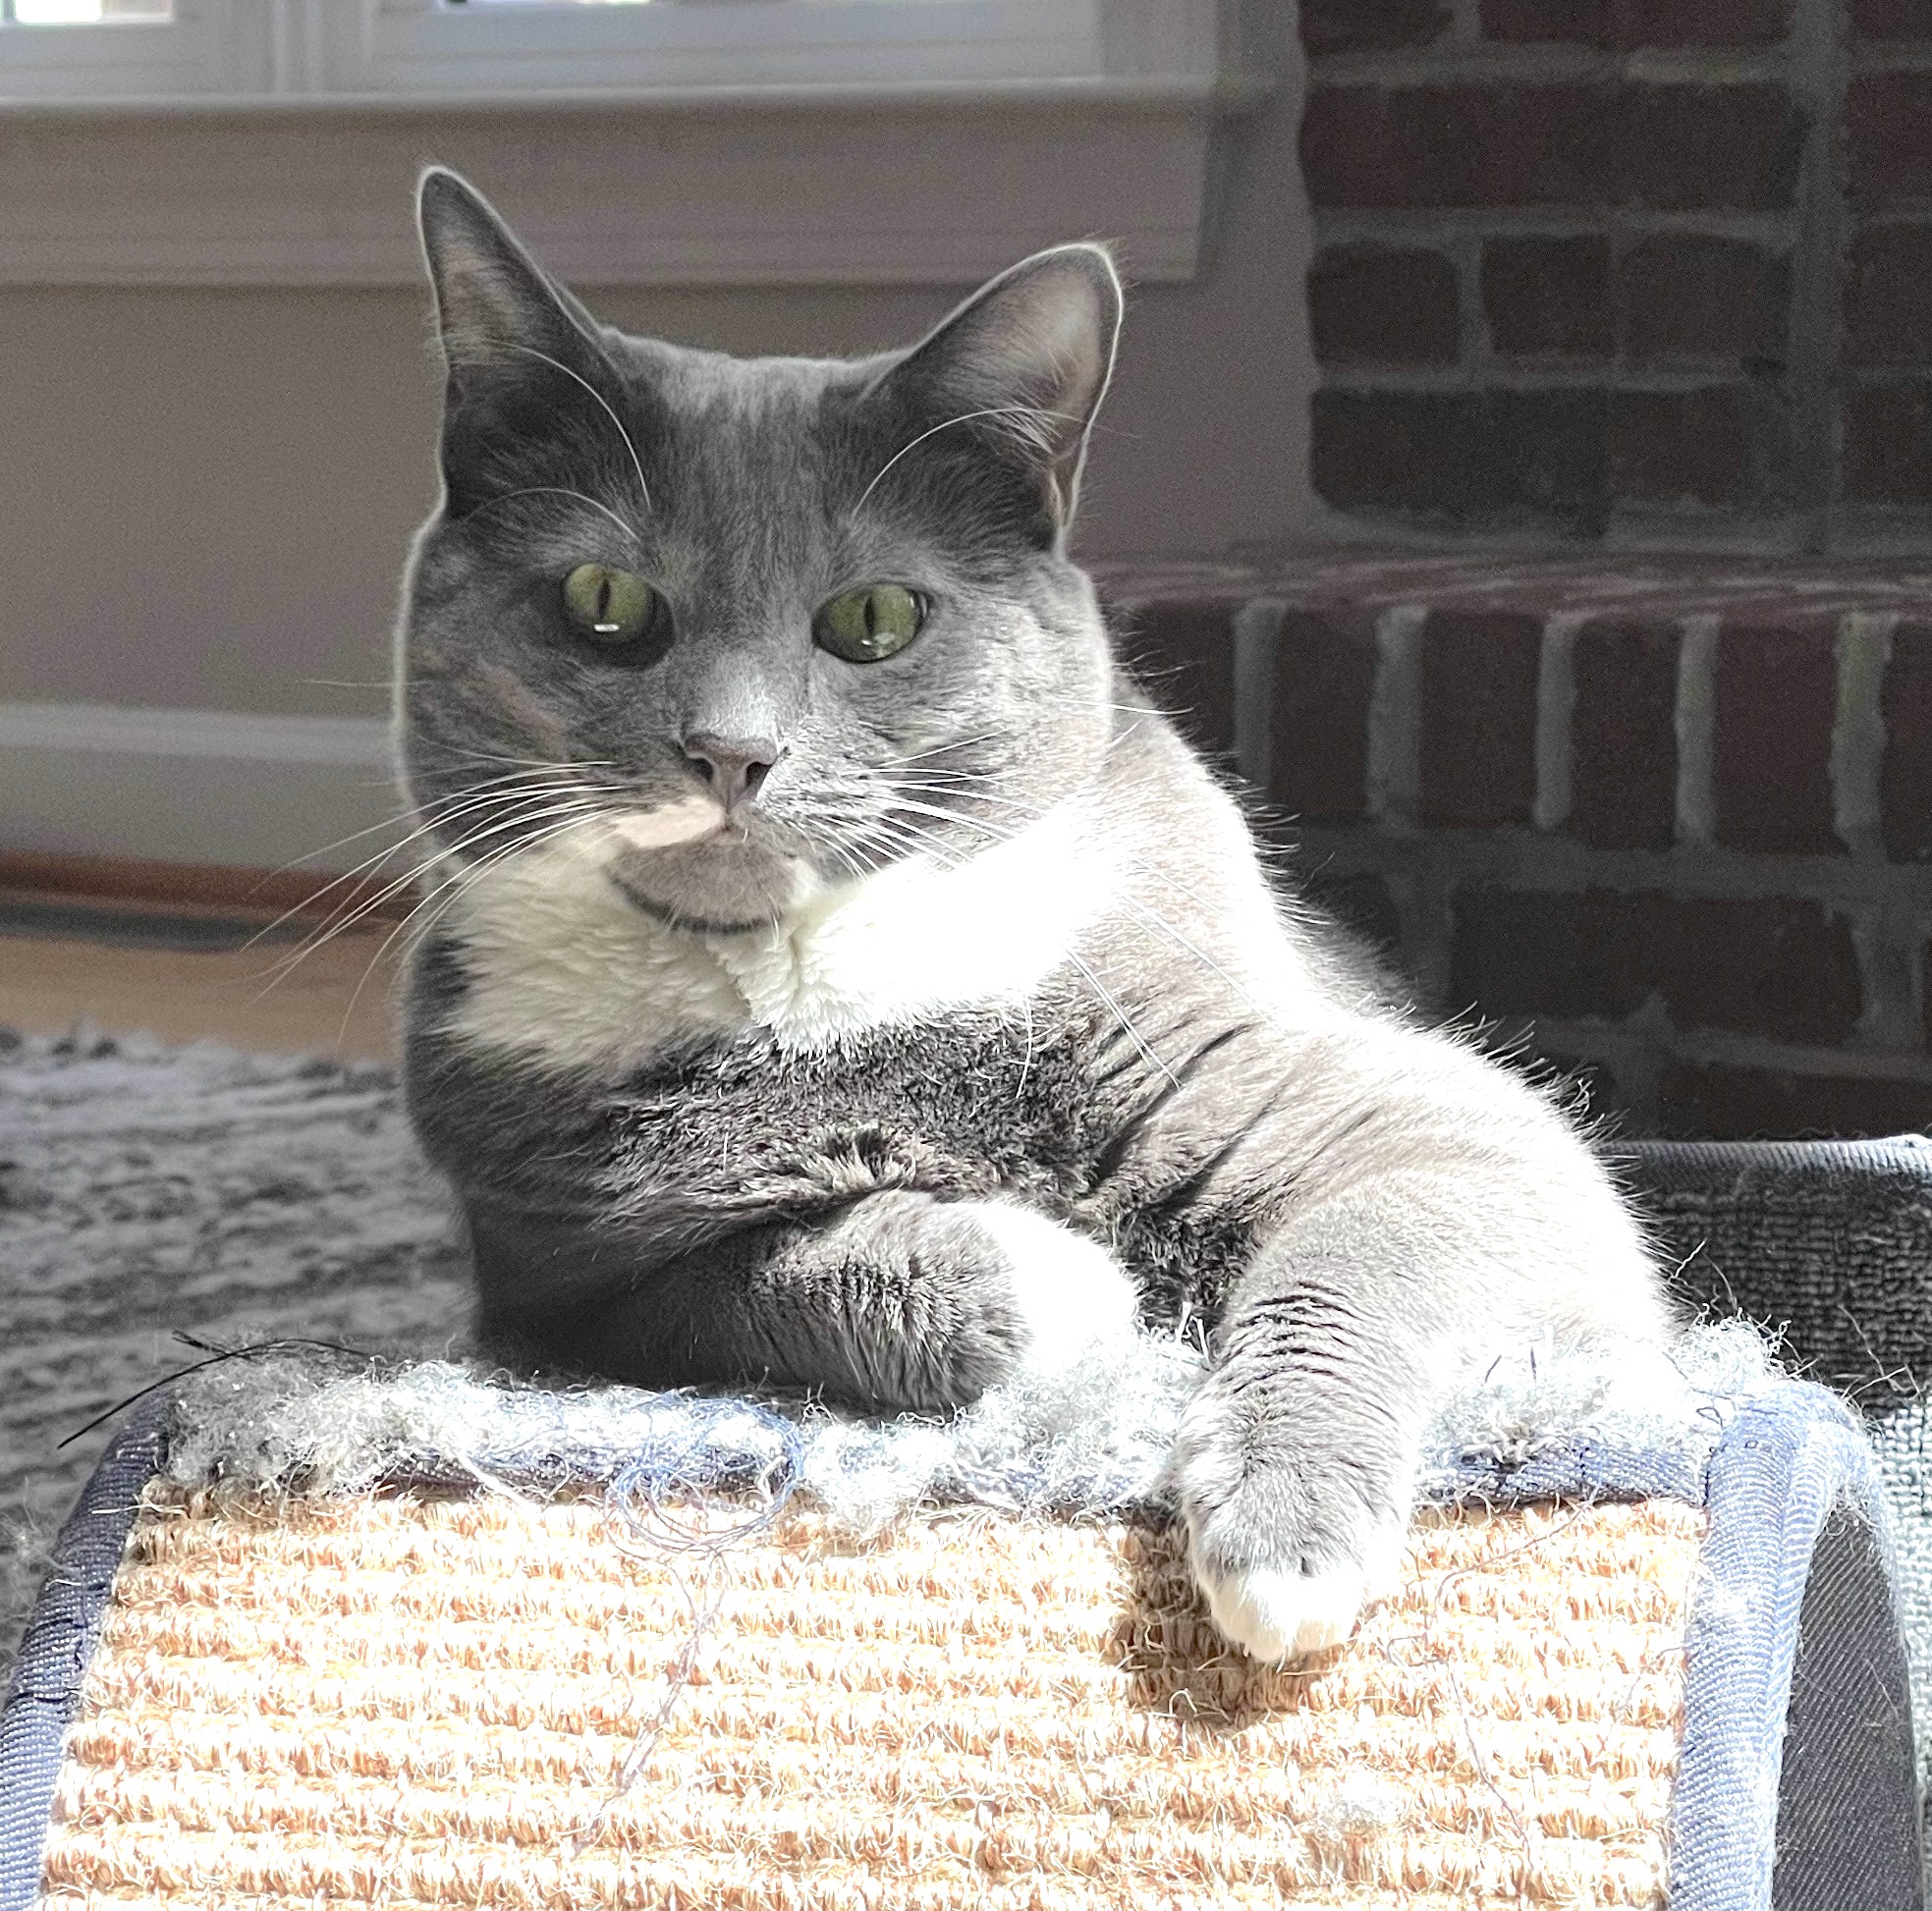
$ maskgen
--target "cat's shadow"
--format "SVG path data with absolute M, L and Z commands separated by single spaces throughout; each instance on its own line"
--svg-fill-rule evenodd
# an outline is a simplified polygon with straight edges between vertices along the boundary
M 1126 1600 L 1106 1642 L 1106 1658 L 1126 1675 L 1127 1701 L 1133 1710 L 1158 1714 L 1216 1736 L 1305 1707 L 1311 1686 L 1329 1667 L 1332 1655 L 1323 1655 L 1286 1669 L 1262 1665 L 1224 1639 L 1213 1622 L 1187 1561 L 1185 1532 L 1179 1525 L 1134 1525 L 1127 1529 L 1122 1544 L 1127 1577 Z

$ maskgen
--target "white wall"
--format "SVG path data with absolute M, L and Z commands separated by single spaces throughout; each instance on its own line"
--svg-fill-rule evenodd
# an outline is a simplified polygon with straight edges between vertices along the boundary
M 0 289 L 0 703 L 124 704 L 239 713 L 378 716 L 396 576 L 410 531 L 430 505 L 437 394 L 421 296 L 382 290 Z M 1202 273 L 1193 284 L 1146 286 L 1132 299 L 1114 396 L 1092 452 L 1079 548 L 1093 558 L 1201 556 L 1287 542 L 1306 511 L 1306 411 L 1314 380 L 1302 294 L 1309 231 L 1295 156 L 1298 86 L 1231 131 Z M 592 306 L 624 327 L 739 352 L 871 350 L 918 335 L 961 289 L 595 290 Z M 0 846 L 116 854 L 160 854 L 152 818 L 124 776 L 76 773 L 70 737 L 58 798 L 35 798 L 32 749 L 0 766 Z M 207 860 L 278 860 L 313 844 L 290 845 L 288 817 L 257 826 L 239 814 L 207 826 Z M 333 814 L 316 813 L 315 844 L 342 833 L 381 800 L 364 766 L 348 776 Z M 149 752 L 148 786 L 167 802 L 167 757 Z

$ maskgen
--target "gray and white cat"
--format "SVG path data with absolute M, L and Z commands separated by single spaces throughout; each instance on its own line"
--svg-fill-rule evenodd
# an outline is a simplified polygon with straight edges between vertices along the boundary
M 1668 1330 L 1648 1256 L 1603 1172 L 1548 1100 L 1458 1040 L 1407 1020 L 1299 902 L 1271 888 L 1237 805 L 1115 660 L 1089 580 L 1065 554 L 1086 437 L 1112 368 L 1122 294 L 1106 251 L 1083 244 L 1037 254 L 993 281 L 913 348 L 860 360 L 738 359 L 608 330 L 543 274 L 462 180 L 436 170 L 422 181 L 419 211 L 449 375 L 441 459 L 446 498 L 415 543 L 400 650 L 399 702 L 409 792 L 439 853 L 408 1010 L 408 1088 L 415 1123 L 466 1211 L 486 1331 L 564 1367 L 640 1383 L 773 1382 L 879 1408 L 946 1409 L 1028 1363 L 1060 1363 L 1132 1319 L 1203 1321 L 1213 1356 L 1173 1456 L 1195 1570 L 1223 1632 L 1268 1661 L 1340 1640 L 1395 1565 L 1424 1423 L 1474 1364 L 1524 1338 Z

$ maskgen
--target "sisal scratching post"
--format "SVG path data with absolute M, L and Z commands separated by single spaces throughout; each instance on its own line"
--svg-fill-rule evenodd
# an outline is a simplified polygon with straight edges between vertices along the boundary
M 0 1722 L 0 1911 L 476 1907 L 476 1911 L 1207 1911 L 1207 1907 L 1664 1907 L 1674 1911 L 1921 1911 L 1909 1694 L 1888 1537 L 1869 1447 L 1842 1401 L 1767 1368 L 1756 1343 L 1713 1328 L 1673 1347 L 1500 1364 L 1432 1435 L 1400 1587 L 1346 1646 L 1292 1671 L 1258 1667 L 1219 1640 L 1192 1586 L 1158 1469 L 1185 1382 L 1166 1347 L 1120 1350 L 1110 1391 L 1076 1375 L 1057 1393 L 988 1399 L 951 1422 L 843 1423 L 809 1406 L 603 1390 L 559 1393 L 501 1386 L 481 1371 L 274 1350 L 221 1364 L 133 1417 L 68 1521 Z
M 1191 1587 L 1172 1529 L 974 1515 L 923 1519 L 856 1548 L 805 1513 L 714 1551 L 629 1541 L 600 1502 L 398 1497 L 248 1505 L 152 1489 L 130 1539 L 60 1778 L 44 1872 L 48 1911 L 115 1906 L 713 1906 L 986 1911 L 1039 1907 L 1659 1905 L 1682 1714 L 1685 1619 L 1704 1514 L 1672 1502 L 1427 1518 L 1412 1532 L 1401 1593 L 1348 1645 L 1305 1671 L 1261 1670 L 1219 1643 Z

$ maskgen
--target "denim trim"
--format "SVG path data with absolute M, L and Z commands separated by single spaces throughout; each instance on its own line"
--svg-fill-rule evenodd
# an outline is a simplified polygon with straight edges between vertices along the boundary
M 1771 1911 L 1785 1726 L 1812 1552 L 1834 1508 L 1848 1502 L 1867 1512 L 1890 1559 L 1889 1528 L 1870 1450 L 1849 1407 L 1823 1388 L 1794 1382 L 1742 1405 L 1711 1456 L 1702 1495 L 1711 1514 L 1687 1629 L 1684 1725 L 1671 1812 L 1670 1902 L 1674 1911 Z M 0 1722 L 0 1911 L 30 1911 L 38 1893 L 41 1858 L 63 1750 L 141 1488 L 157 1469 L 169 1402 L 159 1395 L 142 1404 L 104 1457 L 60 1536 L 52 1571 L 35 1610 Z M 1641 1473 L 1635 1456 L 1590 1454 L 1580 1472 Z
M 1811 1384 L 1794 1383 L 1744 1406 L 1719 1443 L 1706 1478 L 1710 1521 L 1687 1629 L 1684 1725 L 1671 1812 L 1670 1903 L 1674 1911 L 1771 1911 L 1785 1729 L 1802 1608 L 1815 1544 L 1834 1508 L 1847 1500 L 1866 1510 L 1881 1537 L 1888 1531 L 1870 1449 L 1849 1407 L 1835 1395 Z
M 58 1537 L 49 1574 L 32 1611 L 0 1719 L 0 1911 L 28 1911 L 38 1897 L 43 1849 L 68 1727 L 74 1718 L 141 1490 L 158 1468 L 167 1400 L 158 1394 L 141 1403 L 110 1446 Z

